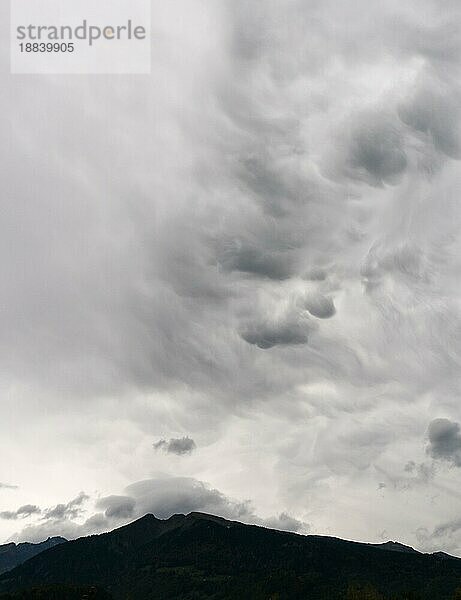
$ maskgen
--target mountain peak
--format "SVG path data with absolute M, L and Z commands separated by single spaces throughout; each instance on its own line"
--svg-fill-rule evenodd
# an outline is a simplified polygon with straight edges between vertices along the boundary
M 202 520 L 211 521 L 216 523 L 223 524 L 235 523 L 234 521 L 230 521 L 222 517 L 217 516 L 197 511 L 194 511 L 187 514 L 186 517 L 189 520 Z
M 372 546 L 379 549 L 384 550 L 395 552 L 405 553 L 412 554 L 422 554 L 410 546 L 401 543 L 393 540 L 388 541 L 383 543 L 379 543 L 369 544 Z

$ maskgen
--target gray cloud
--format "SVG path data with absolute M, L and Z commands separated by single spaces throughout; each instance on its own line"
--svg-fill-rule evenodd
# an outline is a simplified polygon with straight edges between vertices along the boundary
M 429 424 L 428 433 L 429 443 L 427 447 L 427 453 L 435 459 L 442 460 L 449 462 L 456 466 L 461 467 L 461 429 L 459 423 L 451 421 L 445 418 L 439 418 L 434 420 Z
M 429 551 L 441 551 L 459 553 L 461 528 L 461 519 L 455 518 L 436 525 L 431 531 L 426 527 L 420 527 L 416 533 L 417 538 L 423 549 Z
M 340 176 L 363 182 L 373 186 L 381 186 L 385 184 L 396 184 L 407 166 L 408 162 L 404 146 L 404 139 L 396 118 L 378 111 L 376 112 L 367 112 L 354 116 L 352 123 L 348 122 L 338 140 L 338 145 L 342 152 L 340 155 L 336 150 L 327 157 L 325 169 L 334 176 Z
M 138 514 L 152 513 L 160 518 L 166 518 L 175 513 L 187 513 L 195 511 L 205 512 L 229 518 L 241 518 L 250 515 L 249 502 L 238 502 L 230 499 L 220 492 L 193 478 L 185 477 L 165 477 L 142 481 L 132 484 L 126 488 L 126 493 L 136 500 L 136 508 Z
M 186 437 L 181 438 L 172 438 L 168 440 L 162 439 L 157 442 L 153 444 L 154 450 L 161 450 L 165 452 L 170 454 L 183 455 L 190 454 L 196 449 L 196 445 L 193 439 Z
M 13 485 L 2 483 L 0 481 L 0 489 L 14 490 L 19 488 L 18 487 L 17 485 Z
M 422 82 L 409 100 L 400 107 L 399 113 L 403 122 L 416 131 L 429 137 L 437 150 L 453 158 L 459 158 L 460 149 L 459 140 L 459 94 L 453 90 L 446 89 L 443 80 Z
M 316 281 L 323 281 L 327 278 L 327 274 L 325 270 L 317 267 L 313 267 L 306 275 L 305 273 L 305 278 L 309 280 Z
M 314 316 L 321 319 L 328 319 L 332 317 L 336 314 L 336 311 L 334 303 L 332 299 L 328 297 L 324 296 L 320 294 L 309 294 L 305 302 L 305 306 L 308 311 Z
M 238 271 L 275 280 L 281 280 L 288 279 L 291 275 L 293 271 L 290 255 L 287 253 L 276 252 L 246 245 L 240 242 L 236 242 L 232 245 L 227 244 L 219 260 L 223 268 L 229 271 Z
M 29 504 L 20 507 L 15 511 L 4 511 L 0 512 L 0 518 L 7 520 L 14 520 L 23 519 L 31 516 L 40 514 L 41 510 L 38 506 Z
M 380 119 L 379 115 L 372 115 L 359 124 L 353 134 L 349 147 L 350 157 L 348 166 L 351 174 L 355 177 L 364 179 L 371 183 L 379 184 L 396 182 L 396 177 L 402 173 L 408 164 L 403 147 L 402 137 L 392 123 L 384 119 Z
M 297 532 L 306 533 L 309 529 L 307 524 L 293 517 L 286 513 L 282 512 L 278 517 L 273 517 L 266 519 L 261 520 L 258 524 L 271 528 L 283 531 Z
M 395 247 L 389 247 L 377 243 L 370 249 L 364 261 L 361 271 L 363 282 L 367 291 L 371 292 L 380 285 L 388 277 L 392 278 L 395 282 L 402 282 L 407 285 L 415 284 L 417 285 L 429 283 L 431 274 L 427 263 L 427 259 L 422 249 L 414 244 L 410 244 L 406 241 Z
M 96 502 L 96 508 L 99 509 L 104 510 L 104 514 L 107 519 L 127 519 L 133 516 L 135 513 L 136 500 L 129 496 L 119 496 L 113 495 L 101 499 Z
M 434 530 L 433 535 L 435 537 L 442 537 L 446 535 L 451 535 L 460 531 L 461 529 L 461 518 L 453 521 L 447 522 L 437 526 Z
M 42 510 L 39 506 L 31 504 L 27 504 L 20 507 L 15 511 L 6 511 L 0 512 L 0 518 L 7 520 L 16 520 L 39 515 L 41 520 L 49 522 L 54 521 L 59 522 L 76 519 L 83 514 L 82 505 L 91 498 L 82 491 L 77 497 L 65 504 L 59 504 L 53 507 Z
M 83 511 L 82 506 L 90 497 L 82 491 L 77 497 L 65 504 L 59 504 L 54 507 L 45 510 L 42 518 L 44 519 L 61 520 L 69 518 L 74 519 L 80 516 Z
M 70 539 L 107 530 L 149 513 L 153 514 L 158 518 L 165 519 L 174 514 L 187 514 L 195 511 L 213 514 L 226 518 L 289 531 L 307 532 L 309 526 L 285 512 L 276 517 L 262 518 L 255 514 L 253 507 L 249 501 L 238 501 L 228 497 L 221 492 L 196 479 L 188 477 L 163 477 L 136 482 L 127 487 L 123 496 L 108 496 L 97 500 L 95 507 L 105 513 L 97 512 L 80 524 L 74 521 L 75 515 L 69 514 L 62 520 L 51 519 L 27 526 L 13 538 L 17 540 L 40 541 L 52 535 L 61 535 Z
M 102 513 L 96 513 L 82 523 L 77 522 L 69 519 L 57 520 L 48 520 L 35 524 L 28 525 L 19 532 L 10 537 L 11 539 L 18 542 L 27 541 L 34 543 L 38 543 L 50 537 L 61 536 L 67 539 L 74 539 L 85 536 L 108 531 L 120 522 L 110 520 Z
M 308 340 L 308 335 L 311 330 L 309 323 L 301 317 L 287 315 L 275 320 L 270 319 L 249 324 L 241 333 L 242 338 L 250 344 L 265 350 L 278 346 L 294 346 L 307 344 Z

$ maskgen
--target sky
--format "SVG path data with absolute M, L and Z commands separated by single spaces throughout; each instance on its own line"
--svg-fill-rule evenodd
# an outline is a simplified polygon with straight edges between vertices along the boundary
M 453 0 L 356 0 L 347 3 L 339 0 L 152 0 L 152 73 L 148 75 L 9 75 L 6 3 L 1 4 L 0 115 L 1 138 L 0 263 L 0 541 L 39 541 L 53 535 L 72 537 L 109 530 L 150 512 L 161 518 L 195 509 L 270 527 L 372 542 L 398 540 L 426 552 L 442 550 L 461 556 L 461 249 L 460 164 L 461 5 Z

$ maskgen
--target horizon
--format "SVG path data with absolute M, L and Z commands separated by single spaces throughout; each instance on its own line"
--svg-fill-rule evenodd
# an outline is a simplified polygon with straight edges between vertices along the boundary
M 236 519 L 228 519 L 215 514 L 206 513 L 199 511 L 192 511 L 188 513 L 175 513 L 168 517 L 160 518 L 152 513 L 147 513 L 107 531 L 102 531 L 95 533 L 89 533 L 80 537 L 68 539 L 62 536 L 57 535 L 49 537 L 40 541 L 32 542 L 25 540 L 18 542 L 7 542 L 4 544 L 0 544 L 0 547 L 12 543 L 17 545 L 22 543 L 38 545 L 50 540 L 57 539 L 61 539 L 67 542 L 95 535 L 104 535 L 129 526 L 148 517 L 153 517 L 155 520 L 165 522 L 178 517 L 188 517 L 196 515 L 207 517 L 241 525 L 245 525 L 259 527 L 282 533 L 299 536 L 308 537 L 320 537 L 334 539 L 361 545 L 379 547 L 391 544 L 407 548 L 418 554 L 425 555 L 429 555 L 443 554 L 448 557 L 461 560 L 461 557 L 438 550 L 431 552 L 419 550 L 411 546 L 402 543 L 398 540 L 388 540 L 377 543 L 354 539 L 342 538 L 333 535 L 329 535 L 318 533 L 299 532 L 280 529 L 264 524 L 247 522 Z

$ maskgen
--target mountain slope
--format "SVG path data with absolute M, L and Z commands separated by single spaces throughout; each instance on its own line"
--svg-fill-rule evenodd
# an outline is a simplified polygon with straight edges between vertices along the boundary
M 19 543 L 21 544 L 9 543 L 4 545 L 0 545 L 0 574 L 12 569 L 38 554 L 50 548 L 68 541 L 61 537 L 52 537 L 43 542 L 37 544 L 27 543 Z
M 348 585 L 369 583 L 388 597 L 407 598 L 405 592 L 410 591 L 419 594 L 411 597 L 427 600 L 449 600 L 456 588 L 461 586 L 461 559 L 388 549 L 384 545 L 370 545 L 319 536 L 304 536 L 246 525 L 199 513 L 186 515 L 176 515 L 164 521 L 148 515 L 126 526 L 109 533 L 80 539 L 50 549 L 0 577 L 0 593 L 38 586 L 64 584 L 79 586 L 91 585 L 104 587 L 115 600 L 129 599 L 156 600 L 217 600 L 251 598 L 255 600 L 281 599 L 317 600 L 345 598 Z M 63 593 L 62 600 L 68 597 Z

